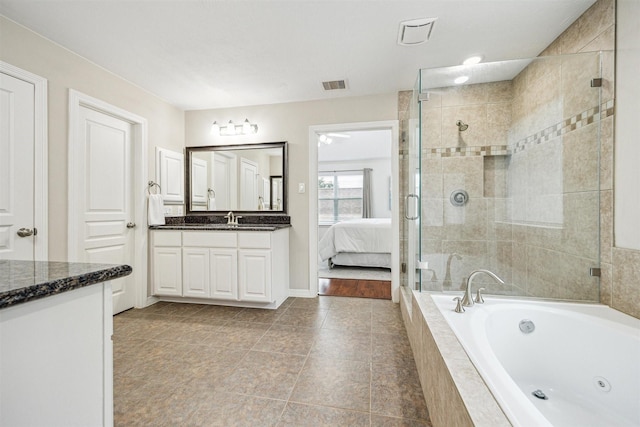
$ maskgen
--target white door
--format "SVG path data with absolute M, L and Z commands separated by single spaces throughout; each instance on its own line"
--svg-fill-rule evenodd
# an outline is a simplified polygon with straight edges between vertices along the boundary
M 258 173 L 258 166 L 256 163 L 244 158 L 241 158 L 240 167 L 240 198 L 241 202 L 240 206 L 240 210 L 258 210 L 258 187 L 257 183 Z
M 216 204 L 217 210 L 229 210 L 233 208 L 230 202 L 230 178 L 231 174 L 230 161 L 228 157 L 214 153 L 214 165 L 213 188 L 215 192 Z
M 191 175 L 191 210 L 207 210 L 208 190 L 208 165 L 206 160 L 193 157 L 191 161 L 192 170 Z
M 0 72 L 0 259 L 34 260 L 35 237 L 34 215 L 34 85 Z
M 79 156 L 82 182 L 75 184 L 80 186 L 78 205 L 81 210 L 78 227 L 78 250 L 79 261 L 84 262 L 134 265 L 135 225 L 134 221 L 133 162 L 132 125 L 125 121 L 85 107 L 79 108 L 78 133 L 81 142 Z M 112 281 L 114 314 L 133 307 L 135 300 L 134 276 L 130 275 L 123 278 Z

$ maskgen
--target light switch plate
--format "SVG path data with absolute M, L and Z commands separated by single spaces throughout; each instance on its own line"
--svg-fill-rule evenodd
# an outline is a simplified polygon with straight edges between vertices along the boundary
M 305 193 L 306 189 L 305 188 L 305 183 L 299 183 L 298 186 L 298 193 Z

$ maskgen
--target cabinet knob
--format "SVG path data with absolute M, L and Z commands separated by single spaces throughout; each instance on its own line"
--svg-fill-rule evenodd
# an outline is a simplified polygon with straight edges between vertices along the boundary
M 137 227 L 136 226 L 136 224 L 132 222 L 130 222 L 126 224 L 126 227 L 130 229 L 133 228 Z

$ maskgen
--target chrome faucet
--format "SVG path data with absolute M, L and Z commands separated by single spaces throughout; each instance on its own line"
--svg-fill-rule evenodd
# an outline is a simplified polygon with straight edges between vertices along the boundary
M 501 284 L 505 283 L 502 279 L 492 272 L 488 270 L 480 269 L 472 272 L 466 280 L 466 288 L 464 296 L 462 300 L 462 305 L 468 307 L 474 306 L 474 301 L 472 297 L 471 288 L 472 281 L 475 276 L 481 273 L 487 274 Z M 485 301 L 482 299 L 481 290 L 485 289 L 481 287 L 478 291 L 475 302 L 479 303 L 483 303 Z
M 457 253 L 451 253 L 448 257 L 446 264 L 445 277 L 443 281 L 443 287 L 448 288 L 452 286 L 451 273 L 451 266 L 452 258 L 456 258 L 459 262 L 463 258 Z
M 242 218 L 242 216 L 236 215 L 231 211 L 229 211 L 227 215 L 223 216 L 228 219 L 227 225 L 239 225 L 238 223 L 238 219 Z

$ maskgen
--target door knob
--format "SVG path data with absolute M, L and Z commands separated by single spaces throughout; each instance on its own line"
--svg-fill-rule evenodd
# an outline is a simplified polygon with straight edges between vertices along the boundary
M 126 227 L 130 229 L 133 228 L 137 227 L 136 226 L 136 224 L 132 222 L 130 222 L 126 224 Z
M 26 237 L 31 236 L 35 234 L 33 229 L 25 228 L 21 228 L 17 231 L 17 235 L 20 237 Z

